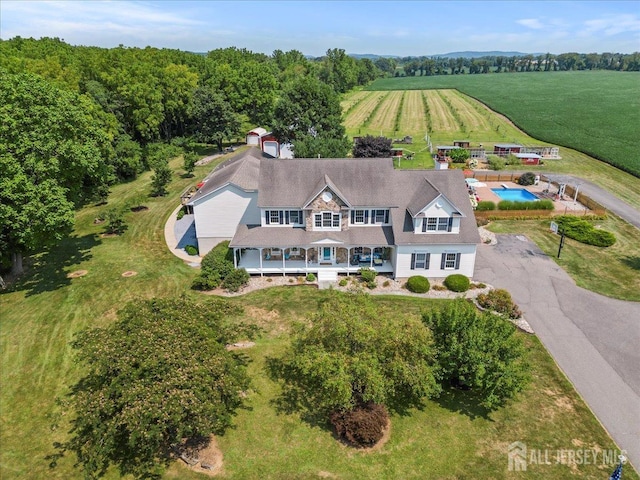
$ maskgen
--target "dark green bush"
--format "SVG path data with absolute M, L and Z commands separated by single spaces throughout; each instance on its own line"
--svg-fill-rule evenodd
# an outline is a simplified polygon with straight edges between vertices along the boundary
M 306 279 L 307 282 L 312 282 L 316 281 L 316 276 L 315 274 L 310 272 L 310 273 L 307 274 Z
M 536 175 L 532 172 L 525 172 L 520 176 L 518 180 L 518 184 L 525 186 L 533 185 L 535 183 L 535 179 Z
M 582 243 L 602 247 L 607 247 L 613 245 L 617 239 L 612 232 L 595 228 L 588 220 L 571 215 L 558 216 L 554 220 L 559 224 L 559 232 L 564 232 L 566 236 Z
M 193 281 L 192 288 L 200 290 L 207 290 L 218 287 L 234 269 L 233 258 L 233 254 L 232 250 L 228 248 L 229 241 L 224 241 L 217 245 L 203 257 L 201 264 L 201 274 Z M 204 286 L 207 288 L 202 288 Z
M 425 293 L 429 291 L 430 285 L 429 281 L 426 277 L 418 276 L 413 276 L 408 278 L 406 285 L 408 290 L 414 293 Z
M 179 220 L 183 218 L 185 214 L 185 210 L 184 207 L 180 209 L 177 214 L 177 220 Z
M 479 201 L 477 205 L 476 210 L 479 211 L 491 211 L 496 209 L 496 204 L 492 201 Z
M 348 282 L 346 278 L 345 280 L 344 278 L 339 281 L 339 286 L 343 287 L 347 285 Z
M 185 252 L 189 255 L 197 255 L 198 253 L 198 248 L 192 245 L 186 245 L 185 248 Z
M 453 274 L 446 277 L 443 283 L 450 291 L 459 292 L 464 292 L 468 290 L 470 286 L 470 282 L 469 278 L 463 275 L 459 274 Z
M 552 201 L 547 199 L 542 200 L 535 200 L 531 201 L 519 202 L 508 200 L 503 200 L 499 202 L 498 207 L 499 210 L 554 210 L 554 205 Z
M 388 423 L 388 413 L 385 407 L 379 404 L 370 403 L 347 411 L 336 411 L 331 414 L 330 420 L 334 427 L 338 436 L 352 445 L 363 447 L 370 447 L 376 444 L 383 436 L 384 430 Z
M 359 269 L 359 273 L 363 281 L 367 283 L 375 282 L 375 280 L 377 273 L 376 271 L 365 267 Z
M 250 276 L 244 268 L 239 269 L 235 269 L 228 274 L 223 280 L 222 285 L 225 289 L 231 292 L 237 292 L 240 288 L 244 286 L 248 283 Z
M 506 315 L 510 318 L 515 319 L 521 317 L 522 313 L 518 307 L 513 301 L 509 292 L 503 289 L 494 289 L 485 294 L 481 294 L 477 296 L 477 301 L 480 306 L 487 309 Z

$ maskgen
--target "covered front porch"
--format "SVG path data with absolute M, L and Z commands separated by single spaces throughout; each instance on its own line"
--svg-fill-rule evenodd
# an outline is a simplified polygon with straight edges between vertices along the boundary
M 234 265 L 238 268 L 243 268 L 250 274 L 284 274 L 298 274 L 317 273 L 322 270 L 328 270 L 340 274 L 356 274 L 360 268 L 369 268 L 381 273 L 393 273 L 392 256 L 393 248 L 384 246 L 354 246 L 348 247 L 324 244 L 312 246 L 283 248 L 279 247 L 244 248 L 234 248 Z

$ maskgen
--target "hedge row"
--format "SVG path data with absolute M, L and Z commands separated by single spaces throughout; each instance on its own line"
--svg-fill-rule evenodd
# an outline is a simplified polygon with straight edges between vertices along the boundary
M 504 200 L 499 202 L 498 207 L 499 210 L 554 210 L 554 205 L 552 201 L 547 199 L 542 200 L 525 201 L 525 202 L 520 201 L 516 202 L 517 201 Z
M 613 245 L 616 240 L 615 235 L 608 231 L 595 228 L 588 220 L 571 215 L 558 216 L 554 219 L 559 227 L 559 232 L 563 232 L 566 236 L 582 243 L 602 247 L 607 247 Z

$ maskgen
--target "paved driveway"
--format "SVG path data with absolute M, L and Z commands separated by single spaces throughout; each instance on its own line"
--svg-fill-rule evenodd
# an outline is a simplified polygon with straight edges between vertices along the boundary
M 628 457 L 637 469 L 640 464 L 640 303 L 615 300 L 577 287 L 569 275 L 527 238 L 514 235 L 498 235 L 498 244 L 494 246 L 483 244 L 478 247 L 475 279 L 509 291 L 540 339 L 583 398 L 619 446 L 628 452 Z

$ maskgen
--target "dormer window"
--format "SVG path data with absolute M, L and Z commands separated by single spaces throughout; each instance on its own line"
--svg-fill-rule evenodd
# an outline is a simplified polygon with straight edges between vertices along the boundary
M 433 232 L 437 231 L 442 232 L 451 232 L 453 224 L 453 217 L 429 217 L 423 219 L 422 226 L 422 232 Z

